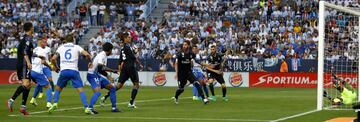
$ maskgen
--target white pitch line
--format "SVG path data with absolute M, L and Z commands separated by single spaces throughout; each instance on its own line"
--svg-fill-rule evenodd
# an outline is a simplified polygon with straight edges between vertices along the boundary
M 163 98 L 164 99 L 159 99 L 143 100 L 139 100 L 135 102 L 137 103 L 152 102 L 160 101 L 164 101 L 167 100 L 171 101 L 171 99 L 167 99 Z M 54 110 L 57 111 L 62 111 L 71 110 L 82 109 L 85 107 L 75 107 L 71 108 L 67 108 Z M 30 112 L 30 115 L 45 113 L 49 112 L 46 110 L 47 111 L 42 111 Z M 11 115 L 7 115 L 10 116 L 19 116 L 23 114 L 13 114 Z M 117 105 L 126 104 L 129 102 L 123 102 L 121 103 L 117 103 Z M 179 98 L 182 99 L 188 99 L 193 97 L 186 97 L 184 98 Z M 112 104 L 106 104 L 103 106 L 109 106 Z M 101 105 L 94 105 L 94 107 L 98 107 Z
M 290 116 L 285 117 L 274 120 L 270 121 L 272 122 L 276 122 L 283 121 L 285 120 L 294 118 L 302 116 L 316 112 L 320 111 L 318 110 L 311 110 L 313 111 L 309 111 L 297 114 Z
M 86 119 L 129 119 L 146 120 L 176 120 L 193 121 L 237 121 L 242 122 L 240 121 L 253 122 L 267 122 L 271 120 L 265 120 L 247 119 L 219 119 L 213 118 L 215 119 L 209 118 L 181 118 L 159 117 L 127 117 L 123 116 L 113 117 L 95 116 L 56 116 L 38 115 L 32 115 L 27 117 L 40 118 L 63 118 Z

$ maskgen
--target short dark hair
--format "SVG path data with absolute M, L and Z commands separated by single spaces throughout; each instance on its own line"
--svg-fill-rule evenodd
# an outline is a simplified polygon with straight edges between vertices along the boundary
M 189 45 L 190 45 L 190 41 L 186 40 L 186 41 L 183 42 L 186 43 Z
M 28 32 L 32 29 L 33 25 L 31 22 L 28 22 L 24 23 L 23 27 L 25 32 Z
M 113 47 L 113 45 L 111 43 L 107 42 L 105 43 L 104 43 L 102 47 L 103 49 L 103 51 L 109 52 L 107 51 L 112 51 Z
M 70 34 L 66 36 L 65 39 L 66 42 L 73 42 L 74 40 L 73 36 L 74 35 Z
M 126 40 L 124 39 L 128 37 L 131 35 L 127 32 L 124 32 L 122 35 L 122 40 Z

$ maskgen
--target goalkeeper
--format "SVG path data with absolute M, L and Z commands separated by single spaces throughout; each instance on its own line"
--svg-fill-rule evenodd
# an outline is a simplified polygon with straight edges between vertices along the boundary
M 332 74 L 333 78 L 334 76 L 335 81 L 333 81 L 335 88 L 339 91 L 341 95 L 340 97 L 332 98 L 328 95 L 326 91 L 325 90 L 323 96 L 327 98 L 331 101 L 333 105 L 339 105 L 343 104 L 348 105 L 355 105 L 356 102 L 357 104 L 357 94 L 351 85 L 344 80 L 339 78 L 333 73 Z

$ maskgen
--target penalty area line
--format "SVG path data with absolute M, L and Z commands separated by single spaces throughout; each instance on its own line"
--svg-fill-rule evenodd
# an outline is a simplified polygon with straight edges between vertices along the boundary
M 313 110 L 309 111 L 297 114 L 285 117 L 270 121 L 273 122 L 277 122 L 286 120 L 298 117 L 306 115 L 317 112 L 320 110 Z

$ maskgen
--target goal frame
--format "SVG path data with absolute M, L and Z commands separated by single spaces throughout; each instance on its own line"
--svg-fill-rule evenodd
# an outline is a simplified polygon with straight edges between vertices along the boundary
M 358 17 L 359 19 L 359 25 L 358 42 L 359 47 L 360 45 L 360 12 L 352 10 L 352 9 L 345 7 L 337 5 L 332 4 L 324 1 L 320 1 L 319 4 L 319 12 L 318 35 L 318 63 L 317 76 L 318 80 L 317 89 L 317 110 L 323 110 L 323 104 L 324 106 L 323 100 L 324 80 L 324 56 L 325 32 L 325 9 L 328 8 L 335 9 L 339 11 L 354 15 Z M 358 88 L 360 88 L 360 71 L 358 71 Z M 358 58 L 358 65 L 360 65 L 360 58 Z M 358 94 L 358 100 L 360 100 L 360 94 Z M 359 53 L 360 52 L 360 48 L 358 48 Z M 360 70 L 360 68 L 357 69 Z

